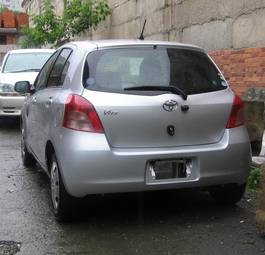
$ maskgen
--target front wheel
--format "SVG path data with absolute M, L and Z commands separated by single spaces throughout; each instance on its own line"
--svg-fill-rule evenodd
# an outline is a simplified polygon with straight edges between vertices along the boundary
M 51 196 L 53 212 L 55 216 L 58 221 L 67 221 L 71 218 L 73 211 L 73 207 L 75 200 L 72 196 L 69 195 L 65 188 L 64 184 L 62 180 L 60 171 L 57 160 L 55 154 L 54 154 L 51 159 L 50 166 L 50 180 Z
M 237 184 L 229 184 L 225 185 L 212 187 L 209 189 L 209 192 L 212 197 L 217 203 L 231 205 L 235 204 L 241 200 L 245 192 L 246 185 L 244 184 L 241 185 Z

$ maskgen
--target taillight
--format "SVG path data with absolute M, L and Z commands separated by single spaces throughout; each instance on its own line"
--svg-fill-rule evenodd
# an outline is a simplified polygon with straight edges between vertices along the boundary
M 229 128 L 234 128 L 239 126 L 244 125 L 244 106 L 242 101 L 239 96 L 235 95 L 235 96 L 232 108 L 228 122 L 226 128 L 231 129 Z
M 104 130 L 100 120 L 96 111 L 94 107 L 89 101 L 82 97 L 81 96 L 72 94 L 73 95 L 69 95 L 65 104 L 63 127 L 75 130 L 89 132 L 100 133 L 104 133 Z

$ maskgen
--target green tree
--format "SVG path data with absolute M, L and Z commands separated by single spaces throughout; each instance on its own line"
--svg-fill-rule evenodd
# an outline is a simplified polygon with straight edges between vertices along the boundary
M 23 31 L 25 37 L 22 43 L 22 47 L 40 47 L 48 44 L 56 47 L 61 45 L 66 42 L 70 41 L 70 39 L 81 34 L 88 29 L 93 28 L 95 29 L 101 21 L 104 21 L 111 12 L 106 0 L 76 0 L 64 1 L 65 8 L 62 16 L 56 16 L 54 8 L 50 0 L 45 0 L 42 13 L 38 15 L 35 14 L 31 16 L 33 24 L 33 27 L 24 28 Z

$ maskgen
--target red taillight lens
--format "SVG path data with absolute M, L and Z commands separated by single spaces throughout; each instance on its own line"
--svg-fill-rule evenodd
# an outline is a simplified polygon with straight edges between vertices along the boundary
M 235 96 L 231 112 L 226 128 L 231 129 L 229 128 L 234 128 L 239 126 L 244 125 L 244 106 L 242 101 L 239 96 L 235 95 Z
M 104 130 L 100 120 L 96 111 L 94 107 L 89 101 L 82 97 L 78 95 L 69 95 L 65 104 L 64 118 L 63 123 L 63 127 L 75 130 L 89 132 L 100 133 L 104 133 Z

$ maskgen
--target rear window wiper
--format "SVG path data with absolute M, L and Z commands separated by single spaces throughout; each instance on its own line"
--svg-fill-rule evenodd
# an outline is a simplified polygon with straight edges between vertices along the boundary
M 181 96 L 184 100 L 187 100 L 187 94 L 179 88 L 174 86 L 138 86 L 134 87 L 130 87 L 123 89 L 126 91 L 135 91 L 133 90 L 142 91 L 169 91 L 175 94 L 177 94 Z

